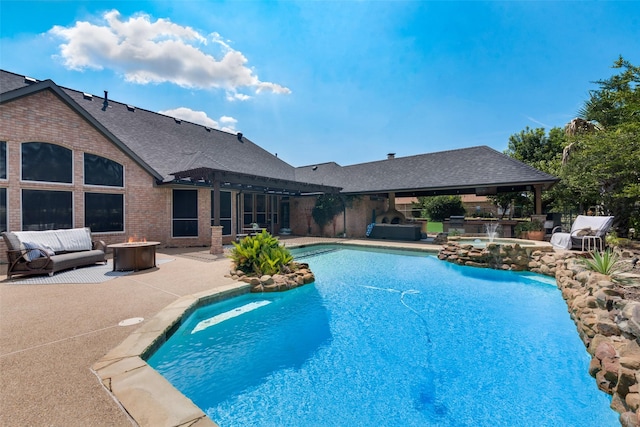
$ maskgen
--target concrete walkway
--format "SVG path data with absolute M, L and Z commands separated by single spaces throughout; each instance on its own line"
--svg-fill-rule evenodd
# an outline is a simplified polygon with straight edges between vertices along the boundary
M 122 320 L 139 317 L 149 319 L 177 298 L 235 283 L 225 276 L 230 268 L 230 261 L 223 256 L 210 255 L 205 248 L 187 249 L 159 249 L 157 259 L 173 259 L 156 268 L 135 273 L 98 284 L 72 284 L 20 285 L 5 281 L 0 282 L 0 426 L 127 426 L 136 425 L 105 389 L 91 370 L 91 366 L 138 328 L 140 324 L 129 326 L 118 326 Z M 331 243 L 331 239 L 290 238 L 282 241 L 289 247 L 318 243 Z M 437 251 L 438 247 L 419 242 L 411 243 L 377 242 L 387 247 L 410 247 Z M 343 243 L 371 245 L 377 243 L 370 241 L 339 240 Z

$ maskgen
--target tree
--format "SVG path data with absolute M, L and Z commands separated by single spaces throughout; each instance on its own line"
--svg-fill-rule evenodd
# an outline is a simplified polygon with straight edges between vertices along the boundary
M 602 131 L 587 135 L 581 135 L 574 145 L 570 159 L 562 170 L 563 181 L 570 190 L 574 199 L 584 208 L 595 206 L 601 206 L 604 213 L 614 215 L 621 235 L 625 235 L 630 225 L 639 225 L 640 175 L 640 126 L 631 126 L 627 124 L 616 130 Z
M 569 132 L 569 144 L 566 149 L 561 175 L 567 190 L 567 195 L 583 207 L 600 206 L 603 211 L 616 216 L 616 225 L 620 235 L 625 235 L 630 226 L 640 226 L 640 119 L 640 69 L 621 57 L 614 63 L 613 68 L 622 70 L 619 74 L 596 82 L 600 87 L 589 92 L 589 98 L 580 112 L 584 120 L 597 122 L 600 126 L 589 132 L 587 128 L 577 132 Z
M 527 126 L 524 130 L 510 136 L 507 149 L 504 153 L 537 169 L 555 176 L 559 176 L 559 170 L 561 165 L 563 149 L 566 142 L 565 132 L 560 128 L 554 127 L 547 134 L 544 128 L 531 129 Z M 513 193 L 505 193 L 490 197 L 494 204 L 506 210 L 511 200 L 516 200 L 518 204 L 523 205 L 523 211 L 533 212 L 533 194 L 524 195 L 518 191 Z M 543 209 L 558 208 L 558 200 L 562 187 L 556 189 L 557 186 L 543 193 L 542 198 Z
M 579 111 L 579 115 L 585 120 L 598 122 L 605 130 L 632 122 L 640 123 L 640 67 L 634 66 L 621 56 L 614 63 L 612 68 L 623 70 L 619 73 L 607 79 L 594 82 L 599 85 L 599 89 L 590 91 L 589 98 Z
M 427 217 L 433 221 L 442 221 L 451 216 L 465 215 L 466 211 L 464 207 L 460 196 L 432 196 L 430 197 L 418 197 L 418 203 L 422 211 L 422 217 Z

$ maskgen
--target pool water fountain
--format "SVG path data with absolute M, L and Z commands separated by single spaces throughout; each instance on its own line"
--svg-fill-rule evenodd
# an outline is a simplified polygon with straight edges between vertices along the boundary
M 500 224 L 496 222 L 485 223 L 485 231 L 490 243 L 493 243 L 494 239 L 498 236 L 498 231 L 497 231 L 500 226 Z

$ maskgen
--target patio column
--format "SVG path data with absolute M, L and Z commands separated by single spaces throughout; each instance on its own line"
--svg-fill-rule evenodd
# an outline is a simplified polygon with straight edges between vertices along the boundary
M 213 225 L 218 226 L 220 225 L 220 186 L 219 182 L 213 174 L 213 177 L 213 221 L 214 219 Z
M 223 226 L 211 226 L 211 241 L 210 254 L 221 254 L 225 251 L 223 250 L 222 237 L 222 232 Z
M 541 215 L 542 213 L 542 202 L 541 198 L 542 192 L 542 185 L 534 185 L 534 189 L 535 209 L 535 214 L 537 215 Z

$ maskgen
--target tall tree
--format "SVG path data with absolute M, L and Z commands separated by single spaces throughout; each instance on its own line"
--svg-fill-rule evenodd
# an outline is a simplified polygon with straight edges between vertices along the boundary
M 589 98 L 579 111 L 579 115 L 584 119 L 597 122 L 607 130 L 613 127 L 627 124 L 631 122 L 640 123 L 640 67 L 633 65 L 621 56 L 614 63 L 612 68 L 621 70 L 621 72 L 607 79 L 596 81 L 600 89 L 589 91 Z
M 583 207 L 600 206 L 602 210 L 616 217 L 616 225 L 623 236 L 631 225 L 640 228 L 640 68 L 619 57 L 612 67 L 621 71 L 608 79 L 596 81 L 600 89 L 590 91 L 589 98 L 580 112 L 584 119 L 597 122 L 600 126 L 591 131 L 569 132 L 569 150 L 565 150 L 565 159 L 561 174 L 571 198 L 580 203 Z
M 547 134 L 544 128 L 531 129 L 527 126 L 524 130 L 510 136 L 507 149 L 504 153 L 531 166 L 555 176 L 559 175 L 563 149 L 566 143 L 566 136 L 562 129 L 554 127 Z M 525 198 L 519 193 L 508 193 L 491 198 L 495 204 L 504 208 L 504 204 L 511 200 L 516 200 L 523 205 L 525 212 L 533 212 L 533 195 L 529 194 Z M 560 204 L 558 198 L 560 188 L 555 187 L 551 190 L 543 193 L 543 209 L 548 210 L 549 206 L 557 209 Z

